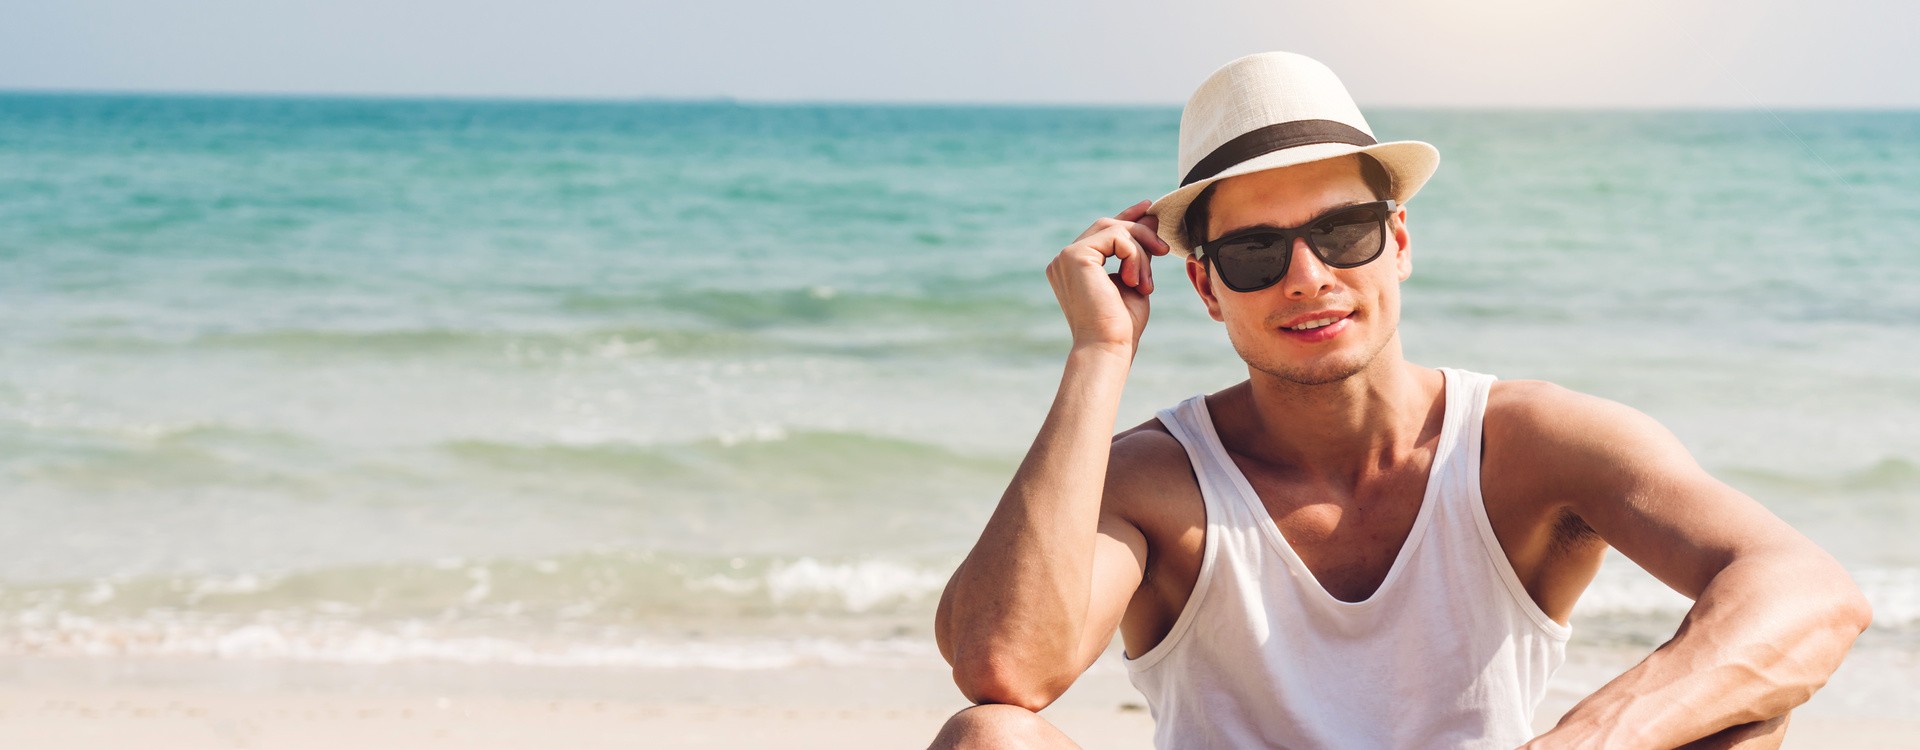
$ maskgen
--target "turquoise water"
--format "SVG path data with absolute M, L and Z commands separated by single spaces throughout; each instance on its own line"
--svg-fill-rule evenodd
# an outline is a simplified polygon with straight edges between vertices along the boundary
M 161 653 L 360 661 L 417 658 L 544 663 L 764 666 L 804 661 L 930 659 L 930 611 L 947 574 L 972 541 L 1045 412 L 1068 340 L 1040 268 L 1093 219 L 1169 188 L 1177 109 L 746 105 L 711 103 L 550 103 L 2 94 L 0 104 L 0 513 L 0 652 Z M 1869 646 L 1910 649 L 1920 627 L 1920 252 L 1920 112 L 1388 112 L 1373 116 L 1380 135 L 1435 142 L 1444 165 L 1410 208 L 1416 263 L 1402 327 L 1409 356 L 1422 363 L 1544 379 L 1624 401 L 1660 418 L 1713 470 L 1830 548 L 1868 589 L 1880 613 Z M 1170 284 L 1161 291 L 1122 411 L 1128 425 L 1185 396 L 1234 383 L 1245 370 L 1189 291 Z M 1642 642 L 1670 631 L 1686 603 L 1616 560 L 1583 605 L 1575 625 L 1596 642 Z

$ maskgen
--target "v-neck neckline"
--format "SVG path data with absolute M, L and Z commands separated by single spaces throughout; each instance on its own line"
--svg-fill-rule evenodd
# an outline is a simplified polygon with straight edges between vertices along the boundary
M 1453 448 L 1459 427 L 1454 401 L 1460 389 L 1458 377 L 1446 368 L 1440 368 L 1443 375 L 1443 407 L 1442 423 L 1422 494 L 1421 507 L 1387 574 L 1366 598 L 1356 601 L 1346 601 L 1331 594 L 1315 572 L 1307 566 L 1281 532 L 1279 526 L 1219 436 L 1205 395 L 1198 397 L 1199 421 L 1209 450 L 1217 456 L 1245 504 L 1263 527 L 1262 534 L 1295 572 L 1312 582 L 1312 589 L 1327 602 L 1337 607 L 1363 609 L 1378 603 L 1399 578 L 1403 578 L 1410 559 L 1420 544 L 1437 504 L 1442 469 Z

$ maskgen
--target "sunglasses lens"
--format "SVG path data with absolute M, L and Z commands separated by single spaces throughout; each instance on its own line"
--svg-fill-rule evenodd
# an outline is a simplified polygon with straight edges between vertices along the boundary
M 1304 237 L 1322 262 L 1336 268 L 1352 268 L 1372 262 L 1384 251 L 1385 225 L 1393 203 L 1389 200 L 1334 210 L 1297 229 L 1258 229 L 1228 236 L 1203 246 L 1213 262 L 1215 273 L 1233 290 L 1243 292 L 1257 291 L 1276 284 L 1288 271 L 1296 239 Z
M 1311 238 L 1322 259 L 1329 265 L 1344 268 L 1362 265 L 1374 259 L 1384 249 L 1384 212 L 1378 207 L 1362 206 L 1326 217 L 1313 225 Z
M 1276 235 L 1254 235 L 1221 242 L 1214 250 L 1216 271 L 1230 288 L 1243 291 L 1263 288 L 1276 282 L 1286 273 L 1291 253 L 1291 247 L 1278 246 L 1287 239 Z

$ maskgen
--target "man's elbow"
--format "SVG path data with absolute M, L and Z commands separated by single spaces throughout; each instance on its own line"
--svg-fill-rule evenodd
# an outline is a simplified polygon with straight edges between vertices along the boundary
M 1843 588 L 1841 600 L 1834 608 L 1832 615 L 1837 626 L 1850 637 L 1856 637 L 1870 627 L 1873 617 L 1872 605 L 1858 586 L 1848 582 Z
M 1071 677 L 1064 678 L 1036 675 L 1030 670 L 1022 670 L 1008 660 L 991 658 L 963 659 L 956 660 L 953 672 L 954 681 L 964 696 L 973 704 L 1006 704 L 1037 712 L 1045 708 L 1058 698 L 1072 682 Z
M 1792 609 L 1801 613 L 1800 621 L 1815 633 L 1835 636 L 1850 645 L 1858 636 L 1870 627 L 1873 617 L 1872 605 L 1855 581 L 1836 560 L 1808 542 L 1800 554 L 1785 554 L 1770 558 L 1763 574 L 1784 581 L 1794 581 L 1789 589 L 1776 591 L 1769 597 L 1774 607 Z
M 1829 567 L 1825 577 L 1805 591 L 1815 595 L 1806 600 L 1809 605 L 1816 606 L 1827 629 L 1840 635 L 1849 644 L 1870 626 L 1873 618 L 1873 606 L 1854 579 L 1831 557 L 1827 557 Z

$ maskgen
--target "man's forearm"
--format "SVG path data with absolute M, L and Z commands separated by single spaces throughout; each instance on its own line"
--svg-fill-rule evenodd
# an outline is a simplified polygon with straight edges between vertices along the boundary
M 1870 618 L 1865 602 L 1844 572 L 1822 555 L 1823 564 L 1809 566 L 1801 557 L 1773 556 L 1732 563 L 1711 580 L 1673 638 L 1633 668 L 1575 706 L 1553 729 L 1528 747 L 1628 747 L 1673 748 L 1732 726 L 1780 718 L 1805 701 L 1830 677 Z
M 1108 348 L 1076 347 L 1069 355 L 1056 398 L 1038 435 L 974 548 L 952 579 L 937 624 L 963 690 L 976 700 L 1011 683 L 1030 683 L 1060 678 L 1059 667 L 1073 661 L 1086 620 L 1092 584 L 1093 556 L 1106 470 L 1121 392 L 1130 366 L 1131 352 Z

